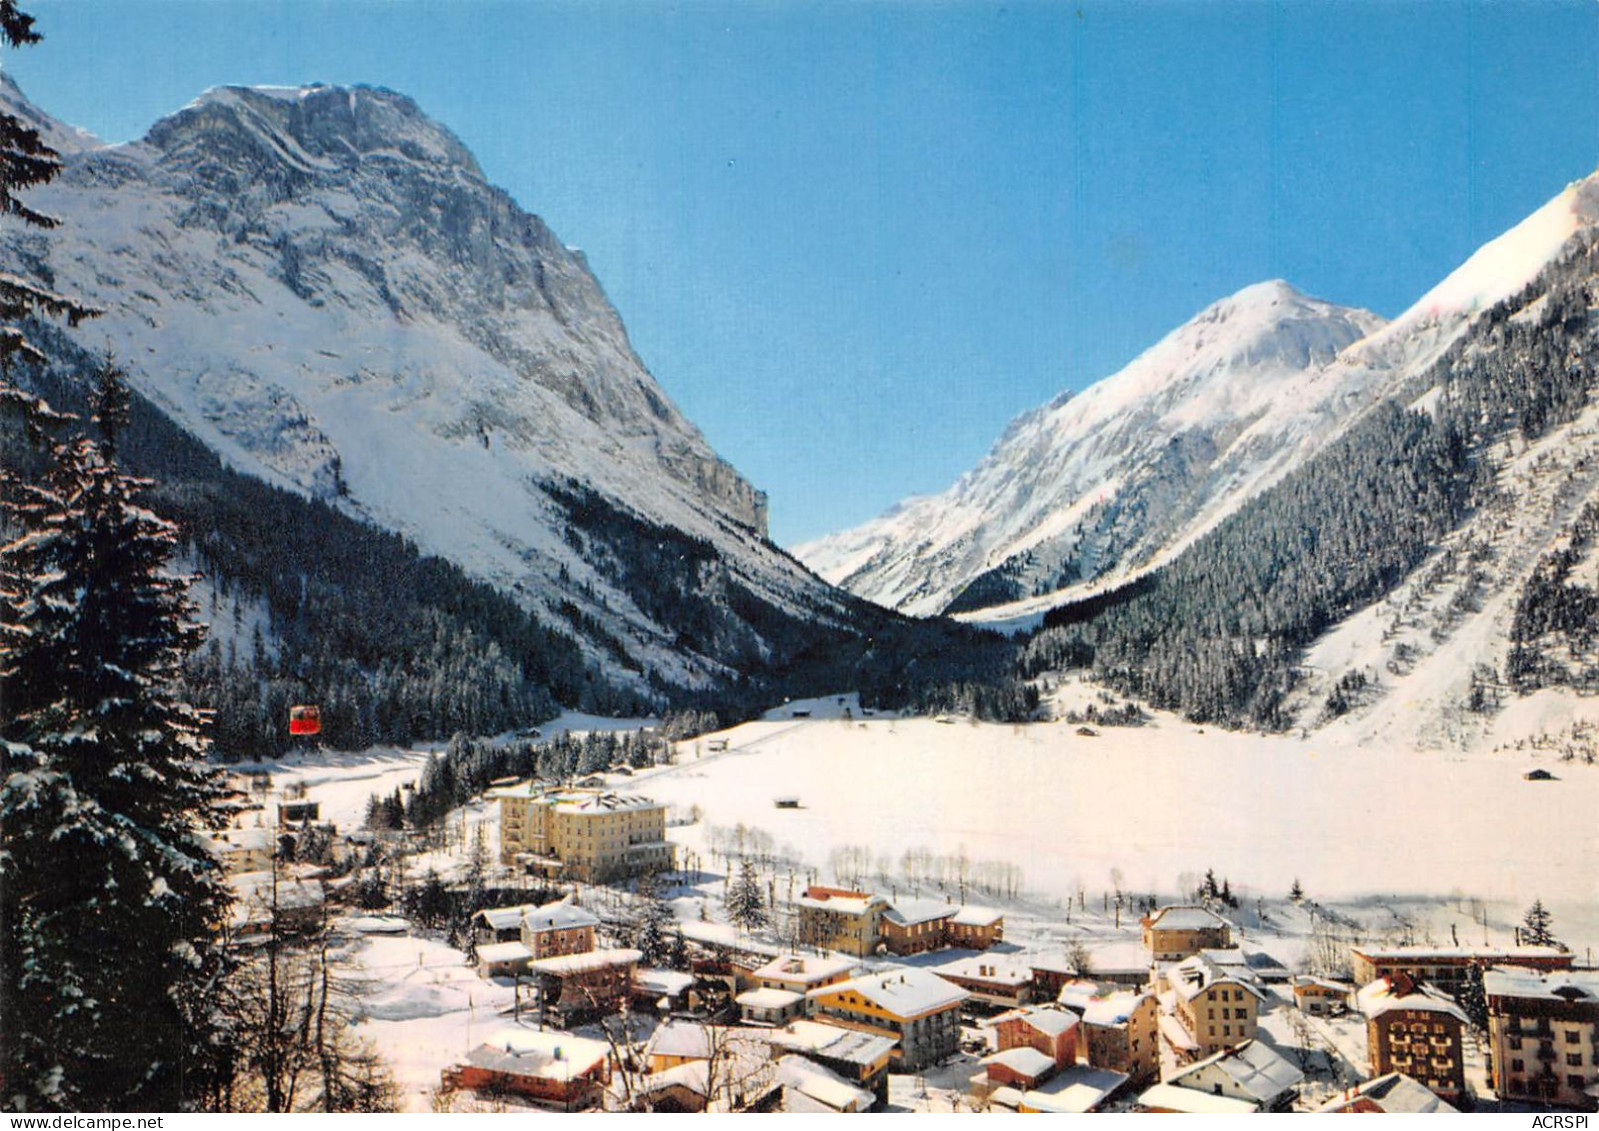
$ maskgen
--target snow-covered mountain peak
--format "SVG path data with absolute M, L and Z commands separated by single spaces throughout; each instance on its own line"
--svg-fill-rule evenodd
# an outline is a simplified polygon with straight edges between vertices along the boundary
M 717 676 L 712 654 L 734 637 L 705 635 L 707 654 L 666 647 L 678 634 L 682 594 L 634 599 L 625 559 L 638 528 L 679 533 L 711 561 L 693 580 L 708 593 L 740 591 L 799 615 L 839 616 L 838 598 L 765 541 L 765 497 L 716 454 L 648 372 L 584 258 L 485 176 L 458 138 L 403 95 L 372 87 L 311 86 L 291 88 L 216 87 L 127 145 L 65 147 L 62 175 L 30 193 L 30 202 L 64 220 L 51 232 L 0 227 L 0 251 L 33 275 L 105 312 L 77 336 L 84 348 L 113 352 L 137 389 L 234 467 L 401 533 L 604 641 L 605 661 L 688 685 Z M 0 95 L 52 130 L 66 131 L 2 83 Z M 580 518 L 599 532 L 571 529 Z
M 795 548 L 797 554 L 822 576 L 873 600 L 917 614 L 997 603 L 1116 570 L 1145 556 L 1175 532 L 1205 526 L 1240 486 L 1258 484 L 1275 475 L 1316 429 L 1307 422 L 1347 391 L 1342 377 L 1326 378 L 1340 352 L 1382 325 L 1380 316 L 1308 297 L 1280 279 L 1252 285 L 1207 307 L 1117 372 L 1076 395 L 1064 395 L 1015 419 L 983 460 L 942 495 L 906 500 L 872 523 Z
M 104 143 L 98 138 L 84 130 L 63 123 L 45 113 L 31 103 L 9 72 L 0 67 L 0 110 L 13 115 L 40 132 L 42 139 L 60 154 L 65 155 L 101 147 Z
M 1522 290 L 1557 256 L 1575 233 L 1599 224 L 1599 171 L 1572 183 L 1544 205 L 1499 236 L 1485 244 L 1385 328 L 1352 351 L 1354 359 L 1373 364 L 1393 365 L 1415 356 L 1421 346 L 1435 350 L 1461 332 L 1473 316 Z
M 178 150 L 197 134 L 234 135 L 236 144 L 258 146 L 257 159 L 298 168 L 308 162 L 347 165 L 374 158 L 411 161 L 457 168 L 468 176 L 481 180 L 483 175 L 472 154 L 451 131 L 426 116 L 411 98 L 380 87 L 313 84 L 301 87 L 214 86 L 182 110 L 154 124 L 146 139 L 164 151 Z

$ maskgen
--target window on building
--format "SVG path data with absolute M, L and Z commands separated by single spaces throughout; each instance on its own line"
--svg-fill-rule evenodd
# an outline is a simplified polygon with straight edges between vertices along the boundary
M 1568 1053 L 1566 1056 L 1566 1062 L 1568 1066 L 1575 1067 L 1581 1067 L 1582 1063 L 1582 1057 L 1580 1053 Z
M 1568 1074 L 1566 1079 L 1568 1087 L 1577 1090 L 1583 1089 L 1585 1085 L 1585 1081 L 1583 1076 L 1579 1074 Z
M 1521 1059 L 1513 1059 L 1511 1063 L 1512 1072 L 1520 1072 L 1524 1071 L 1524 1061 Z
M 1565 1031 L 1565 1039 L 1567 1044 L 1578 1044 L 1580 1041 L 1580 1034 L 1578 1030 L 1573 1029 Z

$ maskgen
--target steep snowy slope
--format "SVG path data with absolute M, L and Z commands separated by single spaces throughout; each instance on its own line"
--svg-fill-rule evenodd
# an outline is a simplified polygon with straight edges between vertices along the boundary
M 1209 307 L 1117 373 L 1077 395 L 1065 396 L 1014 421 L 981 463 L 942 495 L 908 500 L 872 523 L 795 548 L 798 556 L 824 577 L 876 602 L 917 614 L 991 606 L 1127 570 L 1182 545 L 1250 494 L 1298 463 L 1321 435 L 1363 401 L 1370 371 L 1332 365 L 1338 352 L 1381 326 L 1380 317 L 1306 297 L 1282 281 L 1250 287 Z
M 1599 175 L 1572 184 L 1514 228 L 1485 245 L 1393 322 L 1305 298 L 1280 281 L 1251 287 L 1209 308 L 1114 376 L 1017 419 L 978 466 L 941 495 L 906 500 L 875 521 L 795 548 L 796 554 L 825 578 L 882 604 L 918 614 L 947 610 L 981 623 L 1033 627 L 1045 611 L 1169 559 L 1345 429 L 1369 406 L 1395 393 L 1440 358 L 1482 313 L 1525 288 L 1576 234 L 1599 219 Z
M 32 198 L 65 221 L 53 232 L 7 229 L 0 244 L 10 262 L 105 311 L 78 336 L 81 345 L 111 350 L 140 390 L 235 467 L 392 529 L 575 626 L 595 626 L 623 647 L 595 646 L 611 665 L 691 686 L 726 673 L 722 646 L 702 630 L 698 648 L 678 646 L 685 626 L 640 595 L 638 547 L 652 541 L 686 562 L 677 583 L 723 608 L 749 594 L 781 615 L 838 620 L 836 596 L 765 540 L 765 498 L 713 452 L 644 368 L 584 259 L 485 178 L 462 143 L 400 94 L 370 88 L 214 89 L 128 145 L 107 147 L 49 121 L 0 75 L 0 99 L 44 124 L 67 158 L 63 175 Z M 693 553 L 670 548 L 651 532 L 668 531 Z M 746 625 L 739 647 L 764 647 Z

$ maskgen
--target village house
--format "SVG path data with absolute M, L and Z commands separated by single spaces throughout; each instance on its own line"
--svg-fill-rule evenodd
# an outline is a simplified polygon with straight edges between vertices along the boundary
M 1200 1059 L 1255 1039 L 1259 1011 L 1266 999 L 1264 991 L 1249 978 L 1218 966 L 1197 953 L 1166 970 L 1165 978 L 1172 994 L 1173 1012 L 1162 1020 L 1162 1031 L 1181 1059 Z
M 805 994 L 789 990 L 763 987 L 742 992 L 734 999 L 740 1011 L 741 1020 L 747 1024 L 780 1026 L 804 1015 L 806 1000 Z
M 1153 962 L 1180 961 L 1208 948 L 1227 948 L 1231 946 L 1231 925 L 1217 914 L 1203 907 L 1188 905 L 1175 905 L 1162 908 L 1141 920 L 1143 945 Z
M 1291 1108 L 1304 1077 L 1303 1072 L 1263 1042 L 1251 1040 L 1236 1047 L 1213 1054 L 1180 1070 L 1167 1079 L 1166 1083 L 1173 1086 L 1251 1102 L 1259 1111 L 1286 1112 Z
M 277 842 L 273 830 L 265 828 L 229 828 L 206 840 L 212 852 L 222 864 L 225 871 L 232 874 L 269 871 L 277 851 Z
M 1538 971 L 1494 967 L 1483 976 L 1488 1008 L 1492 1085 L 1498 1098 L 1554 1104 L 1592 1111 L 1599 1107 L 1599 970 Z
M 672 868 L 673 850 L 665 835 L 665 807 L 649 798 L 595 788 L 547 789 L 532 781 L 489 791 L 500 807 L 500 862 L 518 865 L 539 876 L 599 883 Z
M 497 1095 L 518 1096 L 569 1111 L 585 1110 L 598 1106 L 611 1076 L 610 1052 L 606 1043 L 556 1032 L 509 1029 L 493 1035 L 488 1042 L 472 1050 L 464 1061 L 443 1071 L 441 1083 L 444 1091 L 469 1090 Z
M 1089 1065 L 1126 1075 L 1135 1086 L 1158 1078 L 1160 1073 L 1160 1053 L 1158 1031 L 1159 1007 L 1153 994 L 1141 991 L 1121 991 L 1106 995 L 1096 994 L 1086 999 L 1067 1000 L 1063 989 L 1063 1003 L 1079 1011 L 1082 1017 L 1080 1044 Z
M 849 960 L 823 956 L 805 955 L 789 955 L 780 957 L 751 971 L 747 977 L 753 988 L 786 990 L 802 995 L 826 985 L 849 980 L 855 964 Z
M 634 1008 L 665 1014 L 672 1011 L 690 1008 L 690 1000 L 695 981 L 692 974 L 667 969 L 638 967 L 634 970 L 631 996 Z
M 812 885 L 798 901 L 800 942 L 806 946 L 839 951 L 862 957 L 874 954 L 881 932 L 881 920 L 888 907 L 887 901 L 880 896 L 858 891 Z
M 1296 975 L 1290 979 L 1290 989 L 1296 1005 L 1302 1012 L 1315 1016 L 1331 1016 L 1341 1014 L 1347 1011 L 1349 1001 L 1354 992 L 1353 986 L 1340 982 L 1309 975 Z
M 577 905 L 569 898 L 524 911 L 520 927 L 520 940 L 535 960 L 563 955 L 585 953 L 595 950 L 595 930 L 600 924 L 599 918 L 587 909 Z
M 958 909 L 940 900 L 903 898 L 892 901 L 883 912 L 880 921 L 880 943 L 893 955 L 907 956 L 944 948 L 949 942 L 950 924 Z
M 1420 984 L 1401 972 L 1380 978 L 1359 990 L 1356 996 L 1357 1009 L 1367 1018 L 1368 1054 L 1372 1076 L 1379 1076 L 1398 1071 L 1411 1076 L 1443 1098 L 1456 1103 L 1465 1096 L 1464 1060 L 1462 1034 L 1470 1020 L 1450 996 L 1431 986 Z
M 770 1047 L 762 1030 L 674 1019 L 659 1025 L 643 1049 L 648 1075 L 634 1082 L 634 1108 L 638 1110 L 671 1111 L 715 1111 L 770 1110 L 780 1089 Z
M 1364 1082 L 1316 1108 L 1319 1113 L 1447 1114 L 1458 1110 L 1414 1079 L 1401 1073 L 1390 1073 Z
M 1077 1061 L 1079 1016 L 1075 1012 L 1057 1005 L 1045 1004 L 1018 1009 L 997 1016 L 988 1023 L 994 1030 L 997 1048 L 1001 1051 L 1024 1046 L 1033 1048 L 1050 1057 L 1056 1067 L 1064 1067 Z
M 1004 920 L 1003 913 L 994 909 L 967 905 L 959 908 L 949 921 L 948 936 L 948 946 L 976 950 L 986 950 L 1004 939 Z
M 631 948 L 617 948 L 538 959 L 529 964 L 529 973 L 538 980 L 541 1007 L 547 1015 L 564 1022 L 576 1018 L 604 1016 L 616 1012 L 631 995 L 635 968 L 642 958 L 642 952 Z
M 983 1058 L 987 1084 L 996 1087 L 1011 1087 L 1023 1092 L 1034 1090 L 1057 1071 L 1057 1066 L 1049 1056 L 1028 1045 L 1022 1045 L 994 1053 Z
M 967 991 L 972 999 L 992 1008 L 1013 1009 L 1031 1001 L 1033 974 L 1031 967 L 1025 963 L 1002 957 L 981 954 L 964 958 L 933 968 L 937 975 Z
M 1157 1083 L 1139 1095 L 1136 1110 L 1144 1112 L 1207 1115 L 1235 1115 L 1256 1113 L 1260 1110 L 1257 1104 L 1248 1100 L 1182 1087 L 1168 1083 Z
M 1351 965 L 1355 985 L 1363 986 L 1389 975 L 1404 974 L 1416 983 L 1428 983 L 1450 995 L 1458 995 L 1472 968 L 1484 970 L 1492 966 L 1507 966 L 1549 971 L 1571 969 L 1574 955 L 1558 947 L 1547 946 L 1438 948 L 1426 946 L 1409 946 L 1394 948 L 1351 948 Z
M 476 968 L 480 976 L 485 978 L 502 977 L 516 977 L 527 974 L 532 955 L 520 941 L 478 944 L 475 949 Z
M 991 1100 L 1000 1109 L 1008 1108 L 1021 1113 L 1070 1113 L 1077 1114 L 1096 1111 L 1128 1083 L 1125 1074 L 1079 1064 L 1064 1068 L 1036 1087 L 1025 1091 L 1009 1087 L 1001 1088 L 992 1093 Z
M 898 1039 L 895 1067 L 904 1073 L 935 1064 L 957 1052 L 959 1033 L 959 1008 L 968 995 L 961 988 L 928 971 L 913 967 L 891 973 L 871 975 L 824 987 L 810 993 L 811 1011 L 817 1016 Z
M 1064 986 L 1079 979 L 1079 972 L 1074 963 L 1063 955 L 1029 957 L 1028 962 L 1033 975 L 1033 1000 L 1044 1001 L 1054 1000 Z
M 873 1092 L 853 1084 L 838 1074 L 802 1056 L 788 1055 L 775 1060 L 776 1077 L 782 1088 L 780 1110 L 789 1113 L 817 1113 L 824 1114 L 865 1112 L 875 1105 L 877 1098 Z
M 852 1028 L 817 1020 L 795 1020 L 783 1028 L 773 1030 L 765 1036 L 772 1047 L 800 1054 L 824 1066 L 862 1088 L 886 1094 L 886 1078 L 898 1045 L 897 1038 L 861 1029 Z

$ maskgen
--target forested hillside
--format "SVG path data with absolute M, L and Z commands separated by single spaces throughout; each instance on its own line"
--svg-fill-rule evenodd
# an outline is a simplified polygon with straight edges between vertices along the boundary
M 1599 254 L 1592 232 L 1575 236 L 1563 255 L 1521 293 L 1486 312 L 1436 363 L 1372 410 L 1308 464 L 1244 507 L 1179 558 L 1124 594 L 1101 595 L 1090 609 L 1072 605 L 1052 612 L 1022 655 L 1023 671 L 1032 674 L 1065 666 L 1088 665 L 1111 686 L 1198 720 L 1272 728 L 1286 725 L 1283 698 L 1293 685 L 1300 651 L 1327 628 L 1391 589 L 1494 492 L 1495 445 L 1511 433 L 1529 442 L 1576 416 L 1592 397 L 1598 346 L 1594 311 Z

